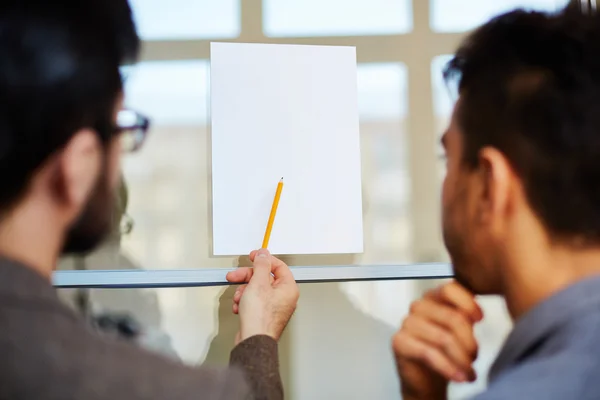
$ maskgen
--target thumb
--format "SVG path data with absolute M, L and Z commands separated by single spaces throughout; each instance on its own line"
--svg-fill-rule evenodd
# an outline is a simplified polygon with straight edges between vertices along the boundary
M 253 268 L 254 272 L 251 281 L 256 281 L 269 283 L 271 276 L 271 256 L 269 251 L 265 249 L 260 249 L 256 254 L 254 258 Z

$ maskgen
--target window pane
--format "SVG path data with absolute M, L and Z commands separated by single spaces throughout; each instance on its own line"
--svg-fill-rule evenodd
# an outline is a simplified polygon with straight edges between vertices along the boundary
M 406 118 L 407 114 L 407 71 L 404 64 L 361 64 L 358 69 L 359 110 L 361 121 L 368 122 L 366 121 Z
M 164 61 L 144 62 L 132 67 L 128 67 L 125 76 L 125 89 L 126 97 L 125 102 L 127 106 L 143 112 L 150 117 L 153 126 L 173 125 L 182 126 L 196 125 L 205 126 L 208 120 L 209 64 L 207 60 L 192 60 L 190 61 Z
M 553 11 L 559 9 L 567 4 L 569 0 L 501 0 L 485 1 L 463 0 L 431 0 L 431 27 L 433 31 L 440 32 L 460 32 L 470 30 L 485 22 L 494 16 L 511 10 L 519 7 Z
M 407 70 L 404 64 L 388 63 L 390 64 L 369 64 L 359 65 L 358 80 L 361 129 L 361 150 L 362 158 L 365 234 L 365 252 L 362 263 L 391 263 L 406 262 L 410 260 L 411 229 L 409 213 L 410 199 L 410 179 L 408 167 L 406 131 L 407 105 Z
M 442 55 L 436 57 L 432 60 L 431 69 L 433 96 L 433 101 L 435 120 L 436 132 L 440 140 L 447 127 L 450 121 L 456 95 L 443 79 L 443 70 L 448 61 L 452 58 L 452 55 Z M 444 157 L 444 149 L 439 139 L 437 140 L 435 151 L 438 158 L 437 171 L 441 183 L 446 173 L 446 163 Z
M 151 118 L 152 128 L 147 141 L 140 153 L 125 157 L 123 168 L 129 194 L 128 211 L 134 223 L 133 231 L 122 238 L 121 242 L 125 255 L 143 268 L 182 268 L 226 266 L 233 265 L 230 259 L 209 260 L 208 221 L 208 137 L 207 133 L 209 82 L 209 63 L 205 60 L 188 61 L 166 61 L 142 63 L 132 68 L 126 77 L 125 102 L 128 107 L 141 111 Z
M 447 63 L 452 59 L 452 55 L 441 55 L 434 58 L 432 62 L 432 67 L 431 71 L 432 75 L 434 110 L 436 117 L 448 117 L 451 115 L 455 99 L 456 92 L 454 94 L 444 80 L 443 75 L 443 70 Z
M 123 162 L 123 172 L 128 191 L 127 213 L 134 228 L 82 261 L 80 269 L 125 269 L 132 268 L 161 269 L 230 267 L 238 265 L 238 259 L 233 257 L 212 257 L 210 253 L 210 160 L 208 127 L 209 65 L 206 60 L 145 62 L 126 70 L 125 105 L 148 115 L 152 122 L 148 139 L 139 153 L 126 156 Z M 357 77 L 359 97 L 365 238 L 365 253 L 360 255 L 303 256 L 291 258 L 292 265 L 329 265 L 402 263 L 411 261 L 410 178 L 407 167 L 405 124 L 407 115 L 407 73 L 405 65 L 400 63 L 359 64 Z
M 372 35 L 405 33 L 412 30 L 412 12 L 410 0 L 263 0 L 264 14 L 264 30 L 266 35 L 275 37 L 280 36 L 294 37 L 311 36 L 361 35 Z
M 157 0 L 130 0 L 140 35 L 145 40 L 199 39 L 204 38 L 231 38 L 238 37 L 240 32 L 240 0 Z
M 400 400 L 399 384 L 389 341 L 406 315 L 411 302 L 421 297 L 425 291 L 439 282 L 419 281 L 405 281 L 310 284 L 301 285 L 301 301 L 291 322 L 280 341 L 279 348 L 286 398 L 294 400 L 339 399 L 373 399 Z M 238 326 L 238 317 L 232 314 L 231 308 L 234 286 L 227 289 L 208 287 L 202 288 L 128 290 L 90 290 L 87 310 L 90 315 L 128 315 L 141 325 L 141 334 L 137 341 L 143 347 L 180 360 L 191 365 L 226 365 Z M 485 387 L 487 372 L 511 325 L 503 303 L 498 298 L 485 298 L 480 301 L 487 318 L 476 326 L 476 335 L 480 344 L 479 356 L 475 366 L 479 379 L 475 384 L 451 386 L 449 399 L 467 399 Z M 59 290 L 61 297 L 74 306 L 76 293 L 70 290 Z
M 433 97 L 433 101 L 436 131 L 440 140 L 447 127 L 452 113 L 456 95 L 448 84 L 443 80 L 443 70 L 445 66 L 452 57 L 451 55 L 442 55 L 434 58 L 431 65 Z M 446 170 L 446 164 L 444 158 L 444 150 L 439 139 L 437 140 L 435 151 L 439 158 L 438 164 L 438 168 L 440 179 L 444 177 Z

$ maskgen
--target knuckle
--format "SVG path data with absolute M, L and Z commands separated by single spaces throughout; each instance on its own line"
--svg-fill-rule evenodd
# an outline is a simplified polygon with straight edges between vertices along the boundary
M 423 361 L 433 370 L 442 375 L 448 375 L 450 369 L 448 364 L 443 355 L 437 349 L 431 348 L 424 348 Z
M 415 314 L 419 313 L 420 309 L 421 309 L 422 301 L 420 300 L 416 300 L 411 303 L 409 307 L 409 313 L 411 314 Z
M 411 315 L 404 319 L 402 323 L 401 327 L 404 332 L 411 333 L 422 331 L 423 327 L 424 327 L 423 320 L 417 315 Z
M 474 339 L 467 347 L 467 350 L 472 359 L 476 359 L 478 356 L 479 348 L 477 343 Z
M 390 342 L 391 347 L 395 353 L 397 353 L 399 349 L 398 336 L 398 334 L 397 333 L 393 335 Z
M 442 298 L 447 299 L 451 299 L 453 296 L 454 290 L 453 283 L 449 283 L 440 287 L 439 292 Z
M 453 336 L 449 333 L 443 330 L 440 330 L 437 335 L 437 340 L 441 347 L 445 349 L 451 349 L 449 348 L 455 347 L 455 341 Z
M 447 313 L 445 317 L 449 324 L 454 328 L 460 327 L 466 323 L 464 316 L 459 312 L 454 310 L 449 310 L 445 312 Z
M 437 353 L 435 349 L 431 347 L 426 346 L 420 347 L 422 348 L 417 349 L 417 356 L 418 358 L 431 364 L 435 364 L 437 360 Z
M 402 353 L 403 350 L 407 339 L 407 335 L 402 331 L 398 331 L 392 338 L 392 348 L 393 348 L 395 352 Z
M 400 331 L 406 331 L 410 329 L 411 322 L 412 318 L 409 316 L 403 320 L 400 326 Z

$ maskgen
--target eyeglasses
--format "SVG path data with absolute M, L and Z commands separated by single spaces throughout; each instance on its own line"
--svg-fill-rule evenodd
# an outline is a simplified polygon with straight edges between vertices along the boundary
M 116 133 L 120 134 L 120 139 L 123 152 L 134 152 L 140 149 L 144 142 L 150 125 L 150 119 L 135 111 L 127 109 L 123 109 L 118 112 L 117 119 L 117 126 L 114 128 Z

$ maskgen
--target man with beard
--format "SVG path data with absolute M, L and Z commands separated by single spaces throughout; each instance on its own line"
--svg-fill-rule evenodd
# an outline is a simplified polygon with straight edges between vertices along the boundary
M 277 341 L 295 309 L 298 298 L 298 288 L 288 267 L 265 250 L 251 253 L 255 268 L 241 268 L 227 275 L 232 283 L 246 283 L 235 295 L 233 309 L 240 317 L 240 329 L 229 369 L 190 368 L 141 350 L 129 344 L 97 336 L 71 311 L 59 301 L 51 283 L 51 276 L 60 255 L 64 253 L 84 253 L 93 249 L 111 229 L 114 198 L 119 179 L 119 161 L 122 150 L 138 150 L 148 129 L 148 119 L 136 112 L 122 108 L 122 82 L 118 66 L 137 57 L 139 41 L 126 0 L 3 0 L 0 5 L 0 355 L 0 399 L 62 400 L 155 399 L 281 399 L 283 395 L 278 366 Z
M 473 362 L 478 354 L 472 326 L 484 318 L 474 295 L 502 294 L 515 325 L 490 372 L 488 389 L 476 399 L 600 399 L 600 18 L 569 7 L 556 15 L 518 10 L 496 17 L 469 36 L 445 69 L 445 79 L 457 79 L 459 96 L 450 125 L 442 138 L 447 157 L 447 173 L 443 187 L 443 233 L 456 275 L 456 281 L 431 292 L 412 305 L 409 315 L 393 340 L 404 400 L 446 399 L 448 382 L 466 382 L 476 380 Z

